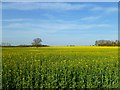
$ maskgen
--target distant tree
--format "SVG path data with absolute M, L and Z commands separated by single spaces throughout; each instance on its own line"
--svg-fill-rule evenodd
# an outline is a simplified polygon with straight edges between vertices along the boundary
M 119 45 L 120 47 L 120 41 L 116 40 L 117 41 L 105 40 L 97 40 L 96 42 L 95 40 L 95 45 L 98 46 L 118 46 Z
M 72 46 L 76 46 L 74 45 L 69 45 Z
M 37 47 L 42 45 L 41 42 L 43 41 L 39 38 L 35 38 L 32 43 L 32 45 Z
M 11 44 L 10 43 L 2 42 L 2 44 L 0 46 L 11 46 Z
M 119 45 L 119 41 L 117 39 L 115 42 L 115 46 L 118 46 Z
M 98 46 L 98 41 L 95 41 L 95 46 Z

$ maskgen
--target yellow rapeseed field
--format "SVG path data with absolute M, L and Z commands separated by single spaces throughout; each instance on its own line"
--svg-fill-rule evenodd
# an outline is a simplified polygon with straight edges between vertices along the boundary
M 6 89 L 17 88 L 15 89 L 26 88 L 118 88 L 118 60 L 118 47 L 107 47 L 87 46 L 77 46 L 73 47 L 61 46 L 52 46 L 50 47 L 30 48 L 16 47 L 18 48 L 2 48 L 2 64 L 3 68 L 2 77 L 2 87 Z

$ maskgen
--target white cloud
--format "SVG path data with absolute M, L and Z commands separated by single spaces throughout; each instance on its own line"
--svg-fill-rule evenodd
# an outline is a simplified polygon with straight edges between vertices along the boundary
M 96 6 L 92 8 L 91 11 L 99 11 L 103 10 L 103 7 L 100 7 Z
M 79 20 L 88 21 L 92 21 L 97 20 L 101 18 L 101 16 L 90 16 L 82 18 Z
M 96 11 L 94 12 L 99 11 L 97 12 L 102 11 L 103 14 L 103 12 L 107 13 L 111 13 L 119 11 L 118 10 L 118 8 L 116 7 L 102 7 L 96 6 L 92 8 L 91 11 Z
M 70 3 L 58 3 L 60 2 L 54 3 L 56 2 L 52 3 L 46 3 L 38 2 L 40 3 L 34 2 L 16 2 L 12 3 L 3 3 L 2 6 L 3 8 L 1 9 L 6 10 L 6 9 L 9 10 L 48 10 L 61 11 L 76 10 L 86 9 L 85 8 L 88 10 L 97 12 L 102 11 L 104 14 L 104 12 L 107 13 L 117 12 L 118 10 L 118 8 L 116 7 L 102 7 L 95 4 L 84 4 L 80 3 L 76 4 Z
M 28 21 L 32 21 L 33 19 L 22 18 L 19 18 L 15 19 L 4 19 L 0 21 L 7 22 L 15 22 Z
M 24 29 L 31 30 L 39 30 L 43 32 L 49 32 L 49 33 L 62 31 L 66 30 L 64 31 L 69 30 L 90 30 L 88 29 L 92 30 L 90 29 L 101 28 L 108 28 L 113 27 L 111 25 L 107 24 L 86 24 L 72 23 L 67 23 L 63 21 L 63 23 L 61 20 L 61 23 L 55 23 L 47 22 L 46 23 L 44 22 L 45 23 L 41 22 L 37 23 L 39 22 L 32 24 L 34 23 L 11 23 L 8 25 L 3 25 L 3 30 L 26 30 Z
M 106 12 L 110 13 L 113 12 L 118 12 L 118 8 L 112 7 L 108 8 L 107 7 Z
M 25 3 L 3 3 L 3 9 L 8 9 L 12 10 L 10 9 L 15 10 L 58 10 L 56 11 L 63 10 L 78 10 L 84 8 L 89 7 L 89 4 L 77 4 L 63 3 L 32 3 L 26 2 L 28 3 L 23 2 Z

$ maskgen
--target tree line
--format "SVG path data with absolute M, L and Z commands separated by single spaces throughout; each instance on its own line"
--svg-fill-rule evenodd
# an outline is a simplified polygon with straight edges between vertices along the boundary
M 32 40 L 34 41 L 30 44 L 32 45 L 27 45 L 23 44 L 25 45 L 20 45 L 14 46 L 9 43 L 2 43 L 0 46 L 7 47 L 46 47 L 49 45 L 42 45 L 42 43 L 40 42 L 42 42 L 41 38 L 36 38 Z M 111 40 L 96 40 L 95 43 L 96 44 L 91 46 L 120 46 L 120 41 L 118 40 L 113 41 Z M 74 45 L 66 45 L 69 46 L 76 46 Z
M 113 41 L 111 40 L 96 40 L 95 42 L 95 46 L 120 46 L 120 41 L 118 40 Z
M 2 43 L 0 46 L 7 47 L 48 47 L 48 45 L 43 45 L 41 44 L 42 40 L 40 38 L 36 38 L 32 40 L 34 41 L 30 44 L 32 45 L 25 45 L 27 44 L 19 45 L 15 46 L 10 44 L 11 43 Z

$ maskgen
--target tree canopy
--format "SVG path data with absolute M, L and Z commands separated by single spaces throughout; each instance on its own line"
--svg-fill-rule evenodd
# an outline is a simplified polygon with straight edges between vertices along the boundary
M 39 38 L 34 38 L 36 39 L 33 39 L 32 45 L 35 46 L 43 45 L 40 43 L 43 41 Z

